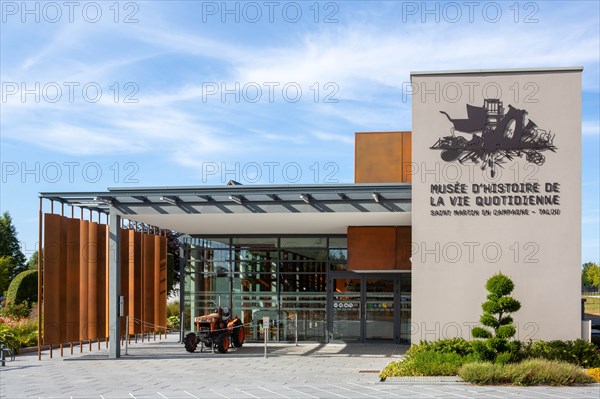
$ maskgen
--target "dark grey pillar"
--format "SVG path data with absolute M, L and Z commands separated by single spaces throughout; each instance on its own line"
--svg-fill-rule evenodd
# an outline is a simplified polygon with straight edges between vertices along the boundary
M 185 325 L 184 327 L 185 307 L 185 267 L 186 259 L 184 250 L 185 246 L 183 237 L 179 237 L 179 277 L 180 281 L 179 285 L 180 291 L 180 342 L 184 344 Z
M 108 280 L 109 288 L 109 358 L 114 359 L 120 358 L 120 316 L 119 311 L 120 306 L 119 302 L 120 296 L 120 276 L 121 272 L 120 257 L 120 231 L 121 217 L 117 214 L 113 208 L 110 208 L 109 223 L 109 276 Z

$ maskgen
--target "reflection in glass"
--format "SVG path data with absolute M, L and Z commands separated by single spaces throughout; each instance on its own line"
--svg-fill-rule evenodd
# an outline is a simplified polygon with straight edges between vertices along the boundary
M 340 340 L 356 340 L 361 338 L 360 323 L 361 325 L 361 279 L 356 279 L 342 278 L 333 280 L 334 287 L 333 300 L 333 322 L 332 329 L 333 339 Z
M 345 238 L 320 236 L 309 237 L 231 237 L 206 239 L 195 237 L 186 237 L 182 243 L 185 258 L 184 295 L 184 305 L 185 311 L 184 324 L 186 331 L 191 331 L 193 317 L 209 311 L 215 306 L 230 306 L 246 325 L 247 339 L 262 340 L 261 326 L 263 316 L 269 316 L 272 324 L 271 339 L 293 341 L 297 333 L 300 340 L 324 341 L 326 337 L 327 273 L 332 258 L 341 265 L 345 264 L 347 255 Z M 336 244 L 334 249 L 327 248 L 327 242 Z M 296 315 L 299 322 L 296 330 Z
M 366 299 L 365 303 L 366 319 L 366 339 L 394 339 L 394 280 L 390 279 L 366 279 Z

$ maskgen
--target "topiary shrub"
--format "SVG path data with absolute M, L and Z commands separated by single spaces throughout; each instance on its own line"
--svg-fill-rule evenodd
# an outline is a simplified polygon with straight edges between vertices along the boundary
M 475 345 L 476 351 L 480 353 L 480 357 L 485 360 L 496 360 L 499 354 L 504 353 L 508 353 L 511 355 L 502 355 L 499 360 L 500 364 L 518 360 L 517 357 L 520 347 L 520 343 L 516 341 L 508 342 L 516 333 L 516 328 L 513 323 L 513 318 L 509 315 L 519 310 L 521 306 L 520 302 L 510 296 L 514 288 L 514 284 L 511 279 L 502 273 L 499 273 L 489 278 L 486 284 L 486 289 L 488 290 L 487 301 L 482 304 L 483 313 L 480 319 L 481 324 L 488 328 L 480 327 L 474 327 L 472 330 L 473 337 L 487 340 Z
M 29 303 L 37 303 L 38 285 L 38 275 L 37 270 L 26 270 L 26 271 L 19 273 L 12 281 L 6 293 L 6 303 L 19 304 L 26 301 Z

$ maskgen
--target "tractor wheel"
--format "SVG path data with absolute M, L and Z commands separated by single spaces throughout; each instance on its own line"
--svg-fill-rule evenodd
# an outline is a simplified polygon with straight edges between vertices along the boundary
M 197 347 L 197 338 L 195 333 L 190 333 L 188 334 L 187 334 L 184 340 L 185 350 L 191 353 L 194 353 Z
M 217 350 L 221 353 L 227 353 L 227 352 L 229 348 L 229 339 L 230 339 L 228 335 L 224 334 L 220 340 L 217 346 Z
M 241 348 L 245 340 L 245 331 L 241 321 L 237 320 L 234 324 L 234 328 L 231 336 L 233 345 L 236 348 Z

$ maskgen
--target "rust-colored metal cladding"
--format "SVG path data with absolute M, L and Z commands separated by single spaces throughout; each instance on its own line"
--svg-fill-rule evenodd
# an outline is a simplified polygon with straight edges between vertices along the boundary
M 80 220 L 79 227 L 79 240 L 80 244 L 79 259 L 79 339 L 84 340 L 89 339 L 89 325 L 88 314 L 89 316 L 88 301 L 89 259 L 90 248 L 89 243 L 89 222 L 84 220 Z
M 98 285 L 98 255 L 99 251 L 98 244 L 98 224 L 94 222 L 88 222 L 88 255 L 87 262 L 88 266 L 87 295 L 87 305 L 88 309 L 87 314 L 87 330 L 89 339 L 96 339 L 98 332 L 97 328 L 98 324 L 97 318 L 98 312 L 97 306 Z
M 355 183 L 391 183 L 410 182 L 411 180 L 411 132 L 359 132 L 355 134 Z
M 43 340 L 44 345 L 59 344 L 62 338 L 60 333 L 61 319 L 61 289 L 60 285 L 62 273 L 61 272 L 60 250 L 61 234 L 61 216 L 52 214 L 44 214 L 44 242 L 43 261 L 44 267 L 43 280 L 43 289 L 44 295 L 43 310 L 44 316 L 43 320 L 44 326 Z
M 155 317 L 154 324 L 158 326 L 166 326 L 166 310 L 167 294 L 166 290 L 167 262 L 166 258 L 167 254 L 167 241 L 165 236 L 155 236 L 156 255 L 155 260 L 155 296 L 154 294 L 155 302 Z
M 107 284 L 108 280 L 108 234 L 109 232 L 106 224 L 98 224 L 97 235 L 97 246 L 98 250 L 97 255 L 97 316 L 97 330 L 98 338 L 106 338 L 108 335 L 108 293 L 107 295 L 108 288 Z
M 79 342 L 87 340 L 105 339 L 108 335 L 108 251 L 115 248 L 108 248 L 108 225 L 45 213 L 43 217 L 44 239 L 43 263 L 45 267 L 43 275 L 43 343 L 62 346 L 67 343 Z M 123 229 L 121 236 L 121 288 L 121 294 L 125 299 L 125 311 L 130 317 L 130 333 L 155 331 L 155 326 L 166 326 L 166 264 L 167 238 Z M 126 332 L 126 325 L 122 323 L 122 334 Z M 143 330 L 139 320 L 146 323 Z
M 64 218 L 67 235 L 67 239 L 64 245 L 64 252 L 66 256 L 62 261 L 66 261 L 66 284 L 63 289 L 67 292 L 66 311 L 66 321 L 65 325 L 66 331 L 66 341 L 71 342 L 80 340 L 79 331 L 79 326 L 80 278 L 79 279 L 80 271 L 79 267 L 80 255 L 80 219 Z
M 396 263 L 396 227 L 389 227 L 348 227 L 348 270 L 394 270 Z
M 152 326 L 147 323 L 153 323 L 154 319 L 154 282 L 155 278 L 154 271 L 154 261 L 155 255 L 154 236 L 143 234 L 143 256 L 142 261 L 143 275 L 142 273 L 143 281 L 143 313 L 144 331 L 148 332 L 153 330 Z
M 403 132 L 402 135 L 402 182 L 412 182 L 412 176 L 414 172 L 413 168 L 412 159 L 412 132 Z
M 133 230 L 128 231 L 129 237 L 129 249 L 130 253 L 129 260 L 129 314 L 129 331 L 132 333 L 138 333 L 142 332 L 141 325 L 135 321 L 142 319 L 142 281 L 141 277 L 142 269 L 142 255 L 141 251 L 142 245 L 142 234 Z
M 412 227 L 410 226 L 398 226 L 396 229 L 396 269 L 403 270 L 411 270 L 411 264 L 410 257 L 411 259 Z

